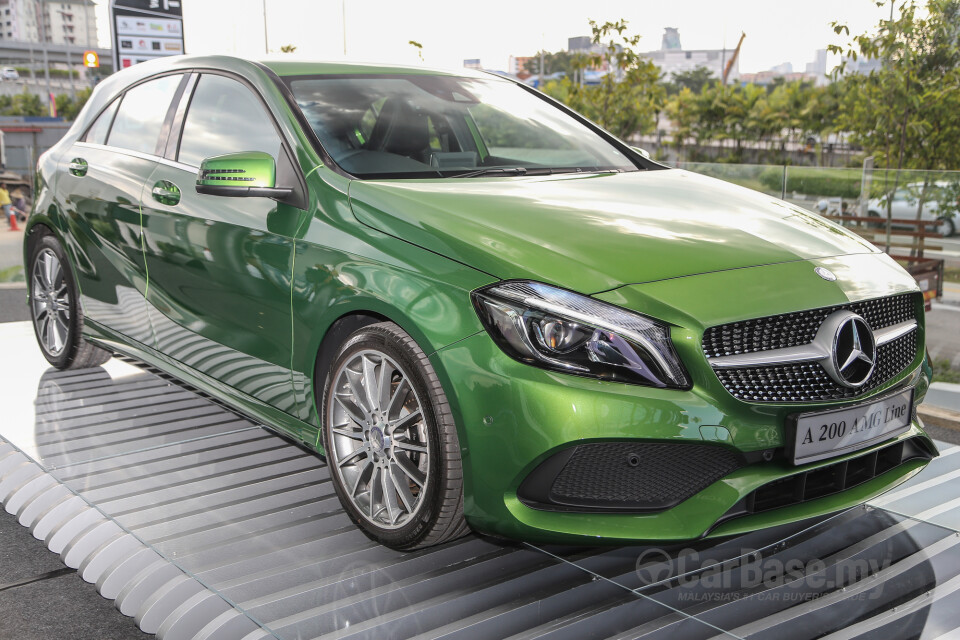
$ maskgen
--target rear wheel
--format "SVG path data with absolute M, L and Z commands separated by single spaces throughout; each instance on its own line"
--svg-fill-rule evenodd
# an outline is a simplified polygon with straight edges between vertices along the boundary
M 46 234 L 40 237 L 32 247 L 29 265 L 29 285 L 31 318 L 36 336 L 44 356 L 50 364 L 59 369 L 78 369 L 98 366 L 110 359 L 111 354 L 88 342 L 82 337 L 83 315 L 78 300 L 77 289 L 63 248 L 54 236 Z
M 382 544 L 400 549 L 414 549 L 434 545 L 463 535 L 468 530 L 462 512 L 463 495 L 460 447 L 449 406 L 433 367 L 420 347 L 397 325 L 385 322 L 367 326 L 353 333 L 341 347 L 327 375 L 322 395 L 323 441 L 332 480 L 344 509 L 363 530 Z

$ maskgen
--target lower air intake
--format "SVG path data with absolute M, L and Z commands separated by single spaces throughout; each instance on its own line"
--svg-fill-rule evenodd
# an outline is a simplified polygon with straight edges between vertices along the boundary
M 580 445 L 562 451 L 547 459 L 526 478 L 518 491 L 518 497 L 528 506 L 541 509 L 583 511 L 661 511 L 677 505 L 745 464 L 739 453 L 718 445 L 627 442 L 606 442 Z

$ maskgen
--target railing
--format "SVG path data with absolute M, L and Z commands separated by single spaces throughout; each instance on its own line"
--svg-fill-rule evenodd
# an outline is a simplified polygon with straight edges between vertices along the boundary
M 943 243 L 936 241 L 960 232 L 960 171 L 919 171 L 874 169 L 699 163 L 679 163 L 677 167 L 741 185 L 787 201 L 829 218 L 851 230 L 885 251 L 902 264 L 916 277 L 928 300 L 942 295 L 943 260 L 930 259 L 925 253 L 944 251 Z

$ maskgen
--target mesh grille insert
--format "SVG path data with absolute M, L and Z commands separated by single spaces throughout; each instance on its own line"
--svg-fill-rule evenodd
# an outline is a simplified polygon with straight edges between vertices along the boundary
M 718 445 L 627 442 L 581 444 L 554 457 L 568 457 L 562 469 L 552 468 L 548 461 L 536 469 L 520 488 L 521 497 L 546 507 L 550 505 L 582 509 L 661 510 L 669 508 L 692 496 L 743 465 L 742 456 L 731 450 Z M 538 484 L 543 488 L 538 491 L 534 486 Z
M 750 402 L 801 402 L 852 399 L 877 388 L 903 372 L 915 358 L 918 351 L 916 330 L 878 348 L 876 367 L 869 381 L 859 389 L 851 389 L 835 382 L 818 362 L 714 370 L 718 379 L 735 398 Z M 919 294 L 911 293 L 862 302 L 733 323 L 706 329 L 702 346 L 708 358 L 799 346 L 811 342 L 824 319 L 836 310 L 845 309 L 862 315 L 874 330 L 916 318 Z

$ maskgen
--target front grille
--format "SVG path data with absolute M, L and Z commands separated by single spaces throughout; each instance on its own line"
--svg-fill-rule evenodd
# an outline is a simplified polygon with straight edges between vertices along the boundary
M 918 350 L 916 330 L 878 347 L 876 368 L 866 384 L 856 389 L 848 388 L 834 381 L 819 363 L 813 362 L 714 370 L 722 385 L 736 398 L 750 402 L 800 402 L 841 400 L 854 398 L 880 386 L 902 373 L 916 357 Z M 704 353 L 710 358 L 798 346 L 810 343 L 825 318 L 837 310 L 848 310 L 863 316 L 874 330 L 917 318 L 920 294 L 911 293 L 861 302 L 738 322 L 706 329 L 703 340 Z
M 812 341 L 824 319 L 837 310 L 849 310 L 863 317 L 874 330 L 916 318 L 919 293 L 909 293 L 884 298 L 736 322 L 709 328 L 704 332 L 703 349 L 708 358 L 804 345 Z
M 877 365 L 869 381 L 860 388 L 854 389 L 842 386 L 830 378 L 819 363 L 799 363 L 780 366 L 716 370 L 716 374 L 725 388 L 738 399 L 753 402 L 797 402 L 851 399 L 876 388 L 903 371 L 915 358 L 917 351 L 917 332 L 913 331 L 877 349 Z
M 884 447 L 865 455 L 790 476 L 768 483 L 748 494 L 725 514 L 721 521 L 794 505 L 845 491 L 866 482 L 913 460 L 930 460 L 935 454 L 926 447 L 920 438 L 914 437 Z
M 525 503 L 536 508 L 576 510 L 615 510 L 646 511 L 667 509 L 694 495 L 746 463 L 738 453 L 719 445 L 628 442 L 607 442 L 580 445 L 561 451 L 537 467 L 519 488 L 518 495 Z

